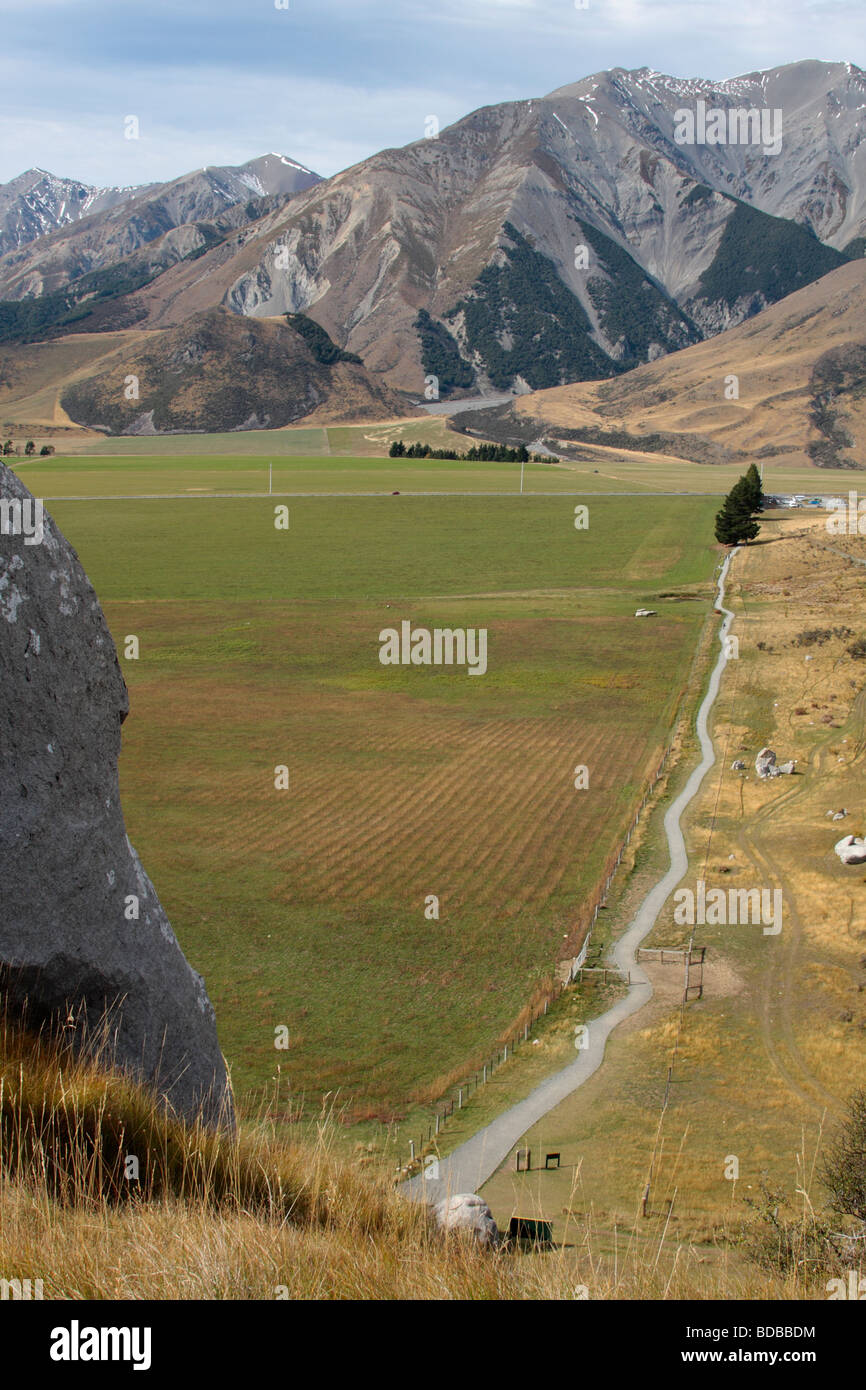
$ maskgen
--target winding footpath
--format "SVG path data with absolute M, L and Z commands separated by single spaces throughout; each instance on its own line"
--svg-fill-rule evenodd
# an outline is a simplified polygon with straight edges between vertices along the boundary
M 686 784 L 665 813 L 664 826 L 671 861 L 669 869 L 645 897 L 629 927 L 615 945 L 608 962 L 631 977 L 627 994 L 589 1024 L 589 1046 L 578 1054 L 576 1060 L 544 1081 L 527 1096 L 438 1162 L 439 1176 L 435 1179 L 418 1176 L 407 1181 L 402 1188 L 410 1195 L 430 1203 L 453 1194 L 475 1192 L 489 1179 L 528 1130 L 593 1075 L 603 1061 L 607 1038 L 617 1025 L 643 1007 L 654 994 L 649 978 L 636 959 L 637 948 L 653 927 L 663 905 L 688 868 L 688 857 L 680 820 L 716 759 L 707 724 L 728 658 L 725 643 L 734 615 L 724 604 L 726 577 L 739 547 L 728 555 L 719 573 L 717 607 L 725 614 L 719 633 L 720 652 L 695 721 L 702 755 Z

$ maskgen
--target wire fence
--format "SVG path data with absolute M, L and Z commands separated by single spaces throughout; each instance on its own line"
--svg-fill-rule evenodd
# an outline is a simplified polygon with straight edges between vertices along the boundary
M 602 868 L 603 885 L 593 903 L 583 911 L 570 935 L 573 944 L 581 943 L 578 953 L 571 961 L 569 971 L 547 991 L 539 1008 L 531 1011 L 529 1016 L 484 1063 L 453 1088 L 450 1096 L 436 1110 L 426 1129 L 417 1140 L 409 1139 L 410 1163 L 423 1156 L 425 1147 L 434 1142 L 447 1123 L 467 1102 L 519 1048 L 529 1042 L 535 1025 L 575 979 L 582 980 L 585 975 L 602 973 L 605 984 L 609 975 L 618 975 L 630 984 L 630 975 L 625 975 L 611 967 L 588 967 L 584 964 L 599 911 L 604 910 L 613 881 L 643 814 L 667 768 L 682 724 L 684 702 L 687 691 L 692 688 L 695 669 L 703 657 L 704 643 L 700 640 L 687 676 L 680 686 L 671 718 L 671 734 L 660 761 L 648 782 L 642 798 L 624 835 L 616 849 L 609 854 Z M 689 992 L 689 967 L 692 962 L 690 949 L 680 1016 L 680 1029 L 683 1021 L 684 1008 Z M 672 1071 L 669 1067 L 663 1114 L 666 1109 Z M 679 1030 L 672 1053 L 675 1062 L 679 1045 Z
M 569 937 L 573 944 L 581 943 L 578 952 L 569 962 L 569 970 L 546 991 L 537 1008 L 531 1009 L 529 1015 L 483 1063 L 452 1088 L 450 1096 L 438 1105 L 426 1127 L 416 1139 L 409 1139 L 410 1163 L 419 1161 L 427 1147 L 435 1142 L 449 1120 L 466 1105 L 470 1097 L 486 1086 L 494 1074 L 522 1047 L 530 1042 L 535 1025 L 543 1018 L 569 985 L 587 975 L 602 975 L 605 984 L 609 977 L 620 978 L 630 985 L 630 975 L 609 966 L 585 966 L 594 927 L 600 912 L 605 909 L 611 886 L 645 810 L 665 772 L 675 740 L 675 733 L 671 738 L 652 776 L 630 823 L 618 846 L 610 852 L 602 868 L 603 884 L 596 897 L 582 912 Z

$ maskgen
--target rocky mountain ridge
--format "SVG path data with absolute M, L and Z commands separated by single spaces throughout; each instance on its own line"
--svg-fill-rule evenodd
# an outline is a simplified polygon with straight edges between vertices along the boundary
M 214 191 L 184 179 L 144 201 L 151 214 L 171 203 L 171 226 L 141 225 L 136 199 L 0 258 L 0 334 L 13 341 L 52 292 L 73 295 L 74 305 L 47 303 L 49 331 L 69 331 L 63 320 L 90 312 L 90 275 L 110 275 L 98 288 L 99 318 L 88 327 L 172 328 L 217 305 L 243 317 L 270 318 L 300 312 L 317 321 L 340 347 L 356 355 L 389 387 L 421 395 L 535 390 L 583 380 L 611 377 L 732 328 L 862 254 L 866 244 L 866 74 L 854 65 L 809 60 L 719 83 L 672 78 L 646 69 L 598 73 L 543 97 L 480 108 L 434 137 L 383 152 L 305 190 L 231 205 L 207 222 Z

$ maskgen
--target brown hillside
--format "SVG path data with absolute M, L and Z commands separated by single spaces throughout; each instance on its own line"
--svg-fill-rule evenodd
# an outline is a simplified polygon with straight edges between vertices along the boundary
M 644 448 L 707 463 L 782 457 L 793 465 L 815 463 L 827 467 L 863 467 L 866 463 L 866 262 L 854 260 L 741 325 L 700 344 L 642 366 L 616 380 L 573 384 L 535 393 L 514 403 L 514 421 L 524 428 L 535 422 L 534 434 L 639 451 Z M 730 376 L 738 377 L 739 399 L 726 399 Z
M 317 423 L 357 418 L 388 419 L 404 413 L 402 399 L 372 379 L 362 364 L 346 361 L 322 363 L 302 336 L 280 319 L 242 319 L 219 309 L 195 315 L 186 324 L 158 333 L 141 334 L 121 352 L 99 360 L 91 371 L 60 387 L 60 407 L 74 423 L 116 434 L 143 434 L 283 427 L 316 412 Z

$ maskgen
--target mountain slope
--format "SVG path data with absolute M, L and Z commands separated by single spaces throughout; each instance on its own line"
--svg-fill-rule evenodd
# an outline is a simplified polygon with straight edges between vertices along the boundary
M 75 180 L 59 178 L 44 170 L 36 168 L 28 170 L 0 187 L 0 255 L 19 248 L 67 224 L 107 210 L 144 190 L 132 187 L 98 188 Z
M 585 445 L 664 453 L 707 463 L 782 458 L 791 465 L 812 463 L 832 468 L 866 468 L 866 261 L 849 263 L 740 325 L 673 356 L 640 367 L 615 381 L 575 384 L 537 393 L 500 412 L 485 411 L 486 427 L 495 438 L 532 441 L 540 436 L 563 441 L 566 452 L 586 452 Z
M 540 100 L 509 103 L 476 111 L 434 139 L 384 152 L 310 191 L 262 223 L 233 259 L 237 277 L 229 281 L 223 264 L 213 288 L 227 307 L 249 316 L 303 308 L 393 384 L 420 392 L 427 374 L 416 320 L 420 309 L 451 332 L 479 387 L 504 382 L 507 374 L 490 338 L 508 353 L 514 324 L 488 322 L 486 334 L 466 320 L 466 305 L 476 304 L 510 257 L 505 224 L 510 224 L 571 294 L 588 323 L 569 323 L 569 314 L 555 315 L 554 335 L 583 336 L 584 366 L 572 364 L 559 379 L 619 370 L 618 363 L 650 359 L 737 323 L 844 261 L 843 248 L 866 229 L 866 181 L 859 111 L 866 97 L 865 75 L 849 65 L 804 63 L 724 84 L 686 83 L 641 72 L 601 74 Z M 701 99 L 728 110 L 747 100 L 784 104 L 785 132 L 777 155 L 752 146 L 682 146 L 675 139 L 675 114 L 683 104 Z M 744 236 L 764 252 L 757 268 L 739 254 Z M 627 331 L 648 304 L 655 310 L 632 344 Z M 821 202 L 816 189 L 836 189 Z M 815 230 L 835 243 L 822 245 Z M 520 388 L 520 371 L 509 377 Z
M 800 222 L 840 251 L 866 231 L 866 142 L 863 113 L 866 109 L 866 73 L 853 63 L 806 60 L 720 82 L 675 78 L 644 68 L 631 72 L 618 68 L 559 89 L 547 98 L 559 108 L 564 103 L 578 103 L 597 116 L 598 141 L 604 144 L 610 125 L 630 130 L 635 138 L 675 161 L 681 171 L 716 191 L 726 192 L 768 213 Z M 695 108 L 700 100 L 710 109 L 781 112 L 775 127 L 781 138 L 778 153 L 764 154 L 762 147 L 741 143 L 677 143 L 676 112 Z
M 93 189 L 34 170 L 0 189 L 0 248 L 0 299 L 18 299 L 44 295 L 62 289 L 81 275 L 113 265 L 151 243 L 190 224 L 226 219 L 232 209 L 240 210 L 263 199 L 283 204 L 288 198 L 319 183 L 319 176 L 284 156 L 271 153 L 242 165 L 203 168 L 166 183 L 126 189 Z M 250 213 L 234 217 L 235 223 L 250 220 Z M 41 175 L 35 183 L 29 174 Z
M 266 320 L 244 320 L 217 309 L 196 315 L 176 329 L 141 335 L 137 344 L 127 342 L 122 351 L 81 374 L 60 393 L 60 406 L 74 423 L 116 434 L 140 434 L 278 428 L 315 413 L 319 421 L 356 418 L 385 419 L 404 413 L 405 403 L 395 394 L 372 380 L 361 362 L 335 348 L 317 325 Z

